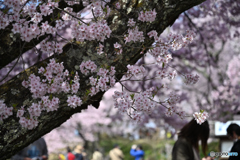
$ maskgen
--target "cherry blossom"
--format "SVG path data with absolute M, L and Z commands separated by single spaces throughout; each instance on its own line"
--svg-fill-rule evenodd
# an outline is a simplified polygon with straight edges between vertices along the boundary
M 139 20 L 145 22 L 149 22 L 147 21 L 152 22 L 155 20 L 157 12 L 156 14 L 155 10 L 155 9 L 151 11 L 141 11 L 139 16 L 138 19 Z
M 0 100 L 0 122 L 4 120 L 2 119 L 5 119 L 12 115 L 13 114 L 12 110 L 13 112 L 13 107 L 7 107 L 3 100 Z
M 195 112 L 193 115 L 193 116 L 197 122 L 199 124 L 203 124 L 201 123 L 205 122 L 205 120 L 209 117 L 207 112 L 206 112 L 202 110 L 199 112 Z

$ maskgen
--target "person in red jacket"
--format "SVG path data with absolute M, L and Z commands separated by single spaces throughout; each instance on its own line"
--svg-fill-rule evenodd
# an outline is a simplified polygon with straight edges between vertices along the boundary
M 67 156 L 67 160 L 75 160 L 75 156 L 71 151 L 70 147 L 67 147 L 67 153 L 68 151 Z

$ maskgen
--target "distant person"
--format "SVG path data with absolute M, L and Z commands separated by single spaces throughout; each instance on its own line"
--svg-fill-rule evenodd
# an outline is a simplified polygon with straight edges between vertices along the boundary
M 236 152 L 239 154 L 236 156 L 229 156 L 229 160 L 240 160 L 240 126 L 235 123 L 233 123 L 229 125 L 227 129 L 227 133 L 230 139 L 234 141 L 234 143 L 230 151 L 231 152 Z
M 39 139 L 28 146 L 26 147 L 11 158 L 11 160 L 47 160 L 48 158 L 48 151 L 46 143 L 44 139 L 42 138 Z
M 123 153 L 120 148 L 118 144 L 115 144 L 113 149 L 111 150 L 110 150 L 109 154 L 110 160 L 123 160 L 124 156 Z
M 101 152 L 97 149 L 96 149 L 93 154 L 92 160 L 103 160 L 103 156 Z
M 84 160 L 83 154 L 84 152 L 83 153 L 84 149 L 82 145 L 77 145 L 73 152 L 73 153 L 75 156 L 75 160 Z
M 208 121 L 206 121 L 203 123 L 201 125 L 196 122 L 197 121 L 193 119 L 181 129 L 179 134 L 178 135 L 178 139 L 175 143 L 173 147 L 172 154 L 172 160 L 200 160 L 199 149 L 199 140 L 201 140 L 201 143 L 202 151 L 206 158 L 201 159 L 203 160 L 210 160 L 214 158 L 207 156 L 206 157 L 207 147 L 207 141 L 209 137 L 209 133 L 210 131 Z
M 145 154 L 141 145 L 132 145 L 130 152 L 130 153 L 134 158 L 135 156 L 135 160 L 144 160 L 144 154 Z
M 67 150 L 66 160 L 75 160 L 75 156 L 72 152 L 69 146 L 68 145 Z

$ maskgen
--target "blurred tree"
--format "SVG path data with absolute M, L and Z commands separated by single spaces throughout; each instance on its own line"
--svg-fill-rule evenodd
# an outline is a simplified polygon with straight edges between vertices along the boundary
M 197 34 L 196 38 L 193 43 L 192 43 L 186 47 L 176 51 L 170 50 L 174 58 L 172 63 L 169 66 L 176 69 L 180 73 L 186 74 L 194 72 L 200 75 L 200 80 L 196 85 L 192 86 L 184 85 L 184 80 L 181 76 L 170 82 L 159 81 L 158 79 L 150 81 L 143 81 L 138 83 L 134 82 L 126 82 L 126 85 L 133 90 L 142 90 L 154 86 L 159 86 L 164 83 L 168 83 L 168 87 L 169 91 L 174 91 L 180 95 L 180 102 L 178 106 L 184 106 L 183 109 L 186 113 L 191 114 L 201 109 L 207 111 L 210 115 L 209 119 L 222 121 L 233 120 L 233 115 L 240 111 L 239 104 L 239 89 L 240 85 L 239 72 L 239 53 L 240 49 L 238 45 L 240 41 L 239 36 L 240 18 L 240 2 L 232 0 L 222 1 L 213 1 L 209 0 L 188 10 L 181 14 L 174 24 L 166 30 L 162 35 L 163 40 L 169 32 L 178 33 L 187 29 L 194 30 Z M 183 121 L 177 116 L 166 117 L 164 112 L 165 108 L 159 107 L 157 111 L 145 116 L 144 124 L 150 120 L 158 126 L 163 126 L 168 129 L 169 126 L 179 129 L 187 121 Z M 156 75 L 156 72 L 161 69 L 161 66 L 154 65 L 146 67 L 152 76 Z M 149 54 L 141 59 L 138 63 L 139 65 L 153 62 L 153 57 Z M 161 98 L 168 93 L 164 91 L 157 94 L 159 98 Z

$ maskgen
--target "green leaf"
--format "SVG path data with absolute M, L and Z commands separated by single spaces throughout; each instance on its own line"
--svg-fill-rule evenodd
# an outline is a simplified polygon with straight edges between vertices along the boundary
M 91 90 L 86 90 L 86 95 L 89 95 L 90 91 Z
M 162 66 L 162 68 L 164 68 L 164 64 L 165 65 L 163 61 Z
M 52 100 L 53 96 L 54 95 L 50 94 L 49 99 Z
M 16 108 L 18 104 L 17 103 L 13 103 L 15 104 L 12 104 L 13 108 L 15 109 Z
M 71 75 L 75 74 L 74 73 L 74 71 L 71 71 Z
M 203 113 L 204 111 L 205 110 L 200 110 L 200 113 Z
M 132 94 L 130 95 L 132 100 L 134 99 L 134 94 Z
M 107 13 L 107 9 L 106 7 L 102 10 L 106 13 Z
M 3 13 L 6 14 L 8 13 L 9 9 L 7 8 L 3 10 Z
M 73 82 L 73 81 L 71 79 L 70 84 L 71 86 Z
M 156 94 L 152 94 L 153 99 L 154 98 Z

